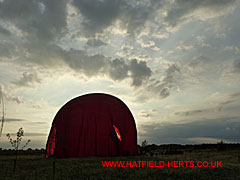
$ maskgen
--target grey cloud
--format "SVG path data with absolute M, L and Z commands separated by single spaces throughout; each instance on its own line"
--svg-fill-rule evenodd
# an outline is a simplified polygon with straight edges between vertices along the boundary
M 223 110 L 224 106 L 226 106 L 235 102 L 238 102 L 240 98 L 240 93 L 232 93 L 234 94 L 229 94 L 227 98 L 223 101 L 217 104 L 216 107 L 212 108 L 204 109 L 200 109 L 185 111 L 179 111 L 174 113 L 175 115 L 184 116 L 192 116 L 200 114 L 202 114 L 215 111 L 217 110 L 218 111 L 222 111 L 222 108 Z
M 28 18 L 28 17 L 41 12 L 39 10 L 38 8 L 37 3 L 36 1 L 23 0 L 16 4 L 14 0 L 9 0 L 5 1 L 5 0 L 0 2 L 1 5 L 0 8 L 1 9 L 0 14 L 1 18 L 12 19 Z
M 151 33 L 155 33 L 160 31 L 166 34 L 167 31 L 169 31 L 169 27 L 174 27 L 180 24 L 185 20 L 190 19 L 186 16 L 189 16 L 193 13 L 204 9 L 207 12 L 211 13 L 212 16 L 220 14 L 226 10 L 230 7 L 234 7 L 234 3 L 237 0 L 214 0 L 210 1 L 206 0 L 201 1 L 195 0 L 191 1 L 187 0 L 178 0 L 171 3 L 168 1 L 161 0 L 159 1 L 154 0 L 148 1 L 138 1 L 132 0 L 128 1 L 106 0 L 99 1 L 97 0 L 74 0 L 73 4 L 79 11 L 83 15 L 83 20 L 82 24 L 84 28 L 84 34 L 89 36 L 93 36 L 97 33 L 102 33 L 104 29 L 112 25 L 117 21 L 120 25 L 120 28 L 127 30 L 128 34 L 136 36 L 140 33 L 145 29 L 147 24 L 152 24 L 148 27 Z M 159 13 L 162 9 L 162 12 L 167 11 L 166 17 Z M 181 48 L 187 49 L 191 48 L 191 46 L 185 46 Z
M 69 51 L 65 51 L 65 61 L 71 68 L 80 72 L 82 72 L 87 75 L 90 76 L 102 74 L 104 74 L 105 70 L 106 70 L 108 61 L 106 57 L 102 55 L 98 54 L 94 55 L 88 55 L 83 51 L 70 49 Z
M 82 28 L 80 32 L 88 36 L 93 36 L 97 33 L 101 33 L 106 28 L 114 24 L 116 20 L 120 20 L 121 26 L 127 30 L 131 35 L 135 31 L 139 32 L 144 26 L 147 19 L 151 19 L 150 15 L 158 8 L 160 3 L 156 1 L 150 1 L 150 3 L 138 3 L 134 1 L 102 0 L 103 1 L 95 0 L 75 0 L 71 1 L 65 0 L 55 0 L 47 1 L 49 0 L 33 1 L 23 0 L 16 4 L 14 0 L 9 0 L 0 2 L 0 19 L 9 20 L 22 30 L 28 34 L 28 39 L 31 41 L 47 41 L 56 39 L 56 37 L 60 37 L 66 30 L 66 4 L 71 2 L 79 11 L 83 18 L 83 20 L 79 20 Z
M 135 59 L 131 61 L 130 65 L 129 69 L 130 67 L 131 76 L 133 79 L 133 85 L 136 86 L 140 86 L 144 80 L 146 80 L 151 76 L 152 72 L 150 68 L 148 67 L 147 66 L 146 62 L 144 61 L 139 61 L 139 62 Z
M 165 71 L 164 75 L 161 81 L 156 79 L 152 80 L 147 87 L 147 91 L 148 90 L 157 94 L 161 99 L 168 97 L 170 94 L 172 89 L 177 87 L 177 85 L 175 81 L 176 77 L 176 75 L 180 75 L 181 73 L 181 71 L 178 65 L 174 64 L 171 64 Z
M 124 7 L 122 11 L 122 16 L 118 18 L 121 20 L 122 26 L 123 28 L 127 29 L 127 33 L 131 35 L 137 36 L 142 30 L 146 29 L 146 25 L 149 23 L 157 23 L 155 22 L 154 21 L 155 17 L 159 15 L 159 11 L 158 13 L 157 11 L 163 8 L 166 1 L 159 0 L 159 1 L 154 0 L 148 1 L 141 1 L 141 2 L 132 0 L 134 1 L 128 1 L 127 6 Z
M 165 26 L 175 26 L 183 21 L 186 15 L 200 9 L 206 9 L 212 12 L 218 12 L 227 9 L 230 5 L 231 7 L 236 0 L 216 0 L 210 1 L 206 0 L 202 1 L 195 0 L 191 1 L 185 0 L 180 0 L 174 1 L 173 5 L 167 1 L 162 0 L 158 1 L 154 0 L 148 1 L 137 1 L 133 0 L 129 1 L 107 0 L 50 0 L 41 0 L 37 1 L 21 0 L 21 2 L 17 3 L 13 0 L 0 1 L 0 19 L 10 21 L 25 33 L 27 33 L 27 37 L 29 41 L 39 41 L 50 42 L 62 37 L 67 31 L 67 21 L 66 17 L 67 11 L 66 4 L 71 3 L 80 13 L 83 19 L 79 19 L 80 27 L 79 32 L 83 35 L 94 37 L 97 33 L 101 33 L 108 27 L 113 26 L 117 21 L 120 25 L 120 28 L 127 30 L 127 33 L 133 35 L 138 35 L 142 30 L 146 29 L 146 25 L 150 24 L 152 25 L 147 27 L 149 28 L 151 33 L 164 29 Z M 162 8 L 162 12 L 168 11 L 167 16 L 164 18 L 160 11 Z
M 64 32 L 67 24 L 66 21 L 66 6 L 67 0 L 54 0 L 48 1 L 50 0 L 45 0 L 42 2 L 45 6 L 45 10 L 44 12 L 42 21 L 40 21 L 38 26 L 36 27 L 37 29 L 39 25 L 41 28 L 39 32 L 40 33 L 41 33 L 43 37 L 51 38 L 60 37 Z M 41 7 L 40 10 L 41 12 Z
M 120 11 L 120 9 L 125 3 L 124 1 L 112 0 L 105 0 L 101 1 L 91 0 L 73 0 L 73 5 L 78 8 L 78 9 L 84 18 L 83 25 L 85 30 L 85 34 L 87 34 L 91 35 L 96 33 L 97 32 L 102 32 L 103 29 L 109 26 L 116 20 L 119 15 Z
M 146 93 L 145 94 L 141 94 L 136 97 L 135 101 L 139 103 L 144 103 L 148 100 L 149 100 L 148 94 L 147 96 Z
M 148 110 L 144 110 L 140 112 L 140 116 L 145 117 L 143 118 L 154 117 L 155 116 L 156 110 L 154 109 L 150 109 Z
M 233 94 L 229 94 L 229 96 L 226 100 L 222 102 L 217 105 L 217 109 L 218 111 L 222 111 L 223 107 L 230 104 L 240 100 L 240 93 L 231 93 Z
M 142 114 L 141 116 L 146 118 L 151 116 L 149 115 L 151 114 Z
M 222 103 L 221 102 L 218 106 L 217 104 L 217 109 L 218 111 L 222 111 L 223 107 L 228 104 L 234 102 L 232 101 L 226 101 Z
M 47 68 L 52 67 L 60 66 L 63 65 L 64 58 L 65 56 L 65 52 L 62 48 L 57 45 L 48 43 L 46 43 L 39 41 L 41 42 L 35 42 L 25 43 L 23 46 L 23 47 L 22 51 L 27 53 L 22 55 L 22 59 L 28 62 L 29 63 L 31 63 L 43 66 Z
M 190 43 L 186 43 L 180 42 L 177 48 L 178 49 L 179 49 L 185 52 L 186 51 L 192 49 L 194 46 Z
M 208 76 L 208 78 L 213 77 L 215 79 L 219 77 L 221 72 L 220 73 L 221 68 L 221 64 L 219 64 L 216 60 L 204 55 L 199 55 L 201 56 L 197 56 L 192 59 L 187 66 L 187 70 L 191 70 L 189 71 L 193 74 L 191 75 L 196 75 L 197 78 L 202 78 L 200 77 Z M 211 74 L 211 73 L 214 68 L 214 74 Z
M 40 109 L 44 108 L 40 105 L 38 104 L 34 104 L 33 103 L 32 108 Z
M 15 102 L 19 104 L 23 103 L 23 101 L 21 97 L 12 96 L 6 95 L 6 99 L 9 101 L 11 101 Z
M 237 0 L 210 0 L 212 1 L 206 0 L 199 1 L 197 0 L 176 0 L 170 9 L 168 10 L 167 15 L 164 19 L 164 20 L 168 25 L 169 26 L 174 27 L 181 23 L 181 22 L 186 20 L 187 18 L 186 16 L 192 13 L 198 11 L 196 10 L 201 10 L 205 9 L 206 11 L 218 14 L 221 12 L 223 12 L 231 6 L 233 6 L 236 1 Z
M 17 80 L 12 82 L 14 84 L 21 87 L 25 87 L 28 86 L 28 87 L 32 86 L 36 83 L 41 83 L 41 79 L 38 77 L 36 73 L 33 73 L 25 72 L 23 73 L 21 78 Z
M 4 86 L 0 84 L 0 94 L 4 97 L 4 101 L 6 99 L 8 101 L 10 101 L 15 102 L 19 104 L 23 103 L 23 99 L 22 101 L 21 97 L 11 95 L 8 91 L 5 90 Z
M 29 55 L 22 57 L 29 62 L 49 68 L 57 66 L 63 66 L 67 65 L 72 69 L 80 73 L 82 73 L 90 77 L 100 75 L 107 75 L 114 80 L 122 80 L 126 78 L 130 78 L 133 80 L 132 85 L 135 86 L 140 86 L 144 82 L 148 80 L 152 73 L 151 69 L 147 65 L 146 61 L 139 61 L 135 59 L 124 59 L 126 60 L 119 59 L 115 59 L 99 54 L 95 54 L 89 55 L 86 51 L 73 49 L 65 50 L 58 46 L 54 45 L 48 44 L 41 46 L 35 43 L 25 44 L 24 48 L 26 49 Z M 32 76 L 33 80 L 32 81 L 36 80 L 40 81 Z M 16 84 L 20 84 L 17 82 L 12 82 Z M 19 83 L 22 84 L 23 80 Z
M 144 27 L 144 26 L 148 19 L 150 19 L 152 14 L 154 14 L 154 9 L 156 6 L 155 7 L 151 6 L 147 6 L 146 4 L 142 5 L 139 3 L 141 5 L 133 6 L 128 6 L 127 11 L 128 12 L 124 14 L 127 15 L 123 17 L 122 20 L 123 24 L 126 24 L 127 32 L 130 34 L 135 35 L 139 34 Z
M 11 32 L 0 25 L 0 34 L 2 34 L 6 36 L 10 36 L 11 34 Z
M 169 96 L 170 94 L 170 89 L 167 87 L 165 87 L 161 89 L 160 92 L 160 96 L 163 98 L 165 98 Z
M 116 59 L 112 60 L 109 58 L 99 54 L 92 55 L 88 55 L 83 51 L 70 49 L 72 50 L 66 51 L 65 52 L 65 62 L 73 69 L 79 72 L 81 72 L 89 76 L 100 75 L 108 75 L 114 80 L 122 80 L 129 77 L 133 79 L 132 85 L 135 86 L 139 86 L 151 76 L 152 72 L 150 68 L 147 65 L 145 61 L 137 61 L 136 59 L 123 61 L 123 60 Z
M 223 49 L 226 51 L 232 51 L 236 54 L 240 54 L 240 46 L 227 46 Z
M 120 80 L 124 79 L 128 77 L 129 66 L 122 60 L 116 59 L 114 59 L 114 60 L 110 62 L 110 66 L 109 73 L 110 77 L 111 77 L 115 80 Z
M 44 124 L 49 124 L 47 122 L 43 122 L 39 121 L 40 122 L 33 122 L 33 124 L 37 124 L 41 125 Z
M 94 47 L 97 47 L 102 46 L 107 44 L 105 43 L 99 39 L 91 38 L 89 40 L 88 38 L 87 45 Z
M 240 60 L 238 59 L 239 60 L 235 60 L 233 64 L 233 72 L 236 73 L 240 73 Z
M 100 1 L 96 0 L 73 0 L 73 4 L 79 11 L 82 15 L 84 19 L 82 24 L 84 28 L 85 35 L 91 36 L 97 33 L 102 32 L 106 28 L 114 24 L 117 20 L 120 24 L 121 28 L 126 29 L 128 34 L 135 35 L 139 34 L 144 27 L 147 21 L 154 19 L 154 14 L 162 5 L 162 1 L 153 1 L 155 0 L 150 1 L 136 2 L 135 0 L 131 1 L 106 0 Z
M 192 61 L 190 62 L 189 66 L 191 66 L 193 68 L 198 68 L 200 66 L 205 66 L 205 65 L 210 63 L 211 62 L 209 58 L 205 56 L 201 55 L 200 56 L 194 57 Z
M 232 98 L 240 98 L 240 93 L 234 93 L 229 96 Z
M 216 138 L 234 142 L 239 142 L 240 133 L 240 124 L 239 117 L 231 117 L 227 118 L 206 119 L 198 120 L 194 120 L 191 122 L 183 123 L 179 124 L 161 123 L 158 124 L 156 123 L 148 125 L 142 125 L 138 127 L 143 131 L 139 131 L 140 139 L 147 139 L 148 142 L 159 144 L 168 144 L 172 143 L 185 144 L 192 143 L 192 141 L 189 141 L 188 138 L 201 137 L 205 137 Z
M 25 121 L 27 120 L 22 119 L 8 118 L 4 119 L 4 122 L 14 122 Z
M 66 0 L 54 0 L 48 1 L 49 0 L 37 1 L 22 0 L 17 3 L 13 0 L 8 0 L 0 2 L 0 19 L 9 20 L 13 23 L 20 29 L 27 33 L 28 37 L 30 41 L 45 41 L 53 40 L 61 34 L 66 26 Z
M 39 1 L 33 1 L 23 0 L 19 3 L 16 3 L 12 0 L 0 2 L 0 19 L 10 22 L 20 29 L 27 38 L 26 43 L 19 46 L 19 52 L 23 53 L 22 57 L 18 59 L 24 59 L 31 63 L 43 65 L 46 67 L 54 67 L 54 66 L 66 64 L 73 69 L 90 76 L 102 74 L 106 74 L 115 80 L 121 80 L 128 77 L 132 78 L 133 82 L 132 83 L 133 86 L 139 86 L 151 76 L 152 72 L 145 61 L 127 60 L 124 63 L 112 60 L 111 59 L 100 54 L 88 55 L 83 51 L 79 50 L 73 51 L 75 50 L 64 50 L 55 44 L 53 41 L 65 33 L 67 23 L 66 22 L 66 3 L 70 2 L 66 0 L 55 0 L 49 1 L 45 0 Z M 114 0 L 96 1 L 76 0 L 71 2 L 79 10 L 85 20 L 80 24 L 95 38 L 95 34 L 112 25 L 116 20 L 120 20 L 123 27 L 128 29 L 128 33 L 133 34 L 133 31 L 144 28 L 145 22 L 153 17 L 153 12 L 157 11 L 161 6 L 162 1 L 153 1 L 136 3 L 135 1 L 120 1 Z M 33 76 L 25 74 L 19 81 L 12 82 L 20 86 L 32 84 L 31 83 Z M 87 44 L 91 46 L 99 46 L 104 44 L 101 40 L 93 38 L 88 40 Z M 161 94 L 166 94 L 164 90 Z M 121 69 L 122 74 L 119 73 Z
M 200 109 L 198 110 L 188 111 L 180 112 L 176 112 L 173 114 L 178 115 L 190 116 L 202 113 L 208 111 L 207 109 Z
M 37 124 L 48 124 L 45 122 L 40 122 L 42 121 L 35 122 L 24 119 L 12 118 L 6 118 L 5 117 L 4 122 L 23 122 L 23 121 L 28 123 Z
M 173 81 L 173 77 L 175 73 L 180 73 L 181 72 L 179 66 L 175 64 L 174 64 L 170 65 L 170 66 L 166 71 L 166 75 L 163 81 L 166 82 L 170 83 L 171 82 Z
M 13 53 L 17 50 L 16 49 L 15 45 L 10 42 L 6 41 L 0 41 L 0 57 L 5 57 L 10 58 L 15 54 Z

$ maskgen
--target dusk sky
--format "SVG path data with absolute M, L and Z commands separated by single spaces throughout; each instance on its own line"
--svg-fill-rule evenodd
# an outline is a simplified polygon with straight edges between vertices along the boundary
M 44 148 L 53 118 L 59 109 L 67 102 L 73 98 L 84 94 L 96 92 L 108 93 L 117 97 L 124 101 L 131 111 L 135 119 L 137 127 L 139 145 L 145 139 L 151 144 L 168 144 L 172 143 L 185 144 L 215 143 L 220 141 L 236 143 L 240 141 L 240 0 L 98 0 L 0 0 L 0 89 L 4 100 L 6 111 L 6 117 L 0 144 L 0 148 L 9 148 L 10 144 L 5 134 L 10 133 L 14 136 L 19 128 L 23 127 L 25 134 L 22 140 L 32 139 L 28 147 L 35 148 Z

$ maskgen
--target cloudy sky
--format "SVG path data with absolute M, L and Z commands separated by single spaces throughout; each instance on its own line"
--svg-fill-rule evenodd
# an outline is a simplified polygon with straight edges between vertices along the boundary
M 61 106 L 74 97 L 88 93 L 97 92 L 109 93 L 122 99 L 129 107 L 135 117 L 138 133 L 138 144 L 145 139 L 150 143 L 160 144 L 171 143 L 193 144 L 202 143 L 213 143 L 222 140 L 226 142 L 240 142 L 240 25 L 239 21 L 240 13 L 240 1 L 236 0 L 109 0 L 19 0 L 16 4 L 15 0 L 0 0 L 0 89 L 3 96 L 6 109 L 6 118 L 2 136 L 0 140 L 0 147 L 9 147 L 5 133 L 15 133 L 21 126 L 25 131 L 25 140 L 31 139 L 30 147 L 44 148 L 54 116 Z

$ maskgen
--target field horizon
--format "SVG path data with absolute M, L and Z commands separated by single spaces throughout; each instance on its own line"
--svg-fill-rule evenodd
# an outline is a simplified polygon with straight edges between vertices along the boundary
M 19 179 L 27 180 L 29 179 L 33 180 L 44 179 L 54 179 L 58 180 L 65 179 L 73 180 L 84 179 L 225 179 L 240 179 L 240 151 L 239 144 L 233 148 L 228 148 L 220 148 L 219 144 L 215 144 L 215 146 L 198 146 L 198 149 L 191 148 L 190 144 L 187 148 L 175 148 L 178 146 L 170 146 L 163 148 L 157 148 L 151 145 L 140 147 L 140 151 L 143 155 L 119 157 L 88 157 L 63 159 L 51 158 L 45 159 L 45 150 L 24 150 L 18 154 L 16 170 L 17 171 L 13 172 L 13 165 L 15 157 L 13 151 L 5 150 L 0 150 L 0 171 L 2 180 Z M 143 167 L 102 167 L 102 161 L 129 161 L 133 162 L 136 161 L 152 161 L 157 162 L 162 161 L 166 162 L 171 161 L 195 161 L 193 162 L 202 161 L 222 161 L 222 167 Z

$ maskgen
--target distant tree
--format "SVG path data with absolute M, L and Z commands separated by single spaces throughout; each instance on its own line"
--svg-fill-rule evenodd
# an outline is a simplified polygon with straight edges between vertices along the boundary
M 14 172 L 16 169 L 16 164 L 17 160 L 18 152 L 20 145 L 20 144 L 22 140 L 23 135 L 24 137 L 24 132 L 23 128 L 19 128 L 18 132 L 17 133 L 17 137 L 14 141 L 11 137 L 9 133 L 6 136 L 8 137 L 9 141 L 14 149 L 15 151 L 14 167 L 13 170 Z M 30 142 L 31 141 L 29 138 L 28 141 L 24 144 L 26 145 L 23 145 L 21 149 L 25 148 Z
M 227 146 L 227 145 L 222 139 L 221 141 L 217 143 L 218 147 L 217 149 L 220 151 L 226 150 Z
M 225 143 L 222 139 L 219 143 L 218 141 L 218 144 L 225 144 Z
M 142 143 L 142 147 L 146 147 L 148 144 L 147 140 L 144 140 Z

